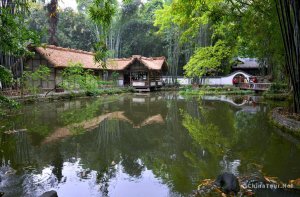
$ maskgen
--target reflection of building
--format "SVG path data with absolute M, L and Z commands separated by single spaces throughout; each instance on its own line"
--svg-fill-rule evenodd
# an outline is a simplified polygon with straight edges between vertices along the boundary
M 36 85 L 44 89 L 54 89 L 59 83 L 63 81 L 62 74 L 63 69 L 69 66 L 70 63 L 81 63 L 85 69 L 92 70 L 93 74 L 105 80 L 112 80 L 113 76 L 112 77 L 113 72 L 118 73 L 118 83 L 120 86 L 129 85 L 139 89 L 144 89 L 149 90 L 153 88 L 158 88 L 162 86 L 161 75 L 167 71 L 167 65 L 165 57 L 152 57 L 148 58 L 143 56 L 135 55 L 129 58 L 113 59 L 109 59 L 105 69 L 98 63 L 94 63 L 94 54 L 90 52 L 48 45 L 45 48 L 39 47 L 33 49 L 37 54 L 26 62 L 29 67 L 28 70 L 33 71 L 41 65 L 45 65 L 50 68 L 51 74 L 48 81 L 43 80 L 35 81 Z
M 58 128 L 49 136 L 45 138 L 44 143 L 50 142 L 73 135 L 75 130 L 79 128 L 83 129 L 83 131 L 90 131 L 94 129 L 99 127 L 103 122 L 111 120 L 117 120 L 131 124 L 133 128 L 140 128 L 149 125 L 157 124 L 161 124 L 165 123 L 166 109 L 164 110 L 159 102 L 161 98 L 159 95 L 155 97 L 146 95 L 141 95 L 134 97 L 129 97 L 128 99 L 124 99 L 122 106 L 126 106 L 125 107 L 124 111 L 115 111 L 106 113 L 85 121 L 78 123 L 71 124 L 63 127 Z
M 124 100 L 124 106 L 126 106 L 125 113 L 126 117 L 128 117 L 133 123 L 136 127 L 151 123 L 163 123 L 165 119 L 167 109 L 162 109 L 166 106 L 162 104 L 162 97 L 158 95 L 154 96 L 153 96 L 149 94 L 147 95 L 138 94 L 133 97 L 129 97 L 129 98 Z
M 210 96 L 206 95 L 201 97 L 203 98 L 201 99 L 208 101 L 219 101 L 228 103 L 233 106 L 236 107 L 238 107 L 242 109 L 242 111 L 246 111 L 248 112 L 255 113 L 260 110 L 260 107 L 262 107 L 258 105 L 260 102 L 260 97 L 258 96 L 241 96 L 243 97 L 237 96 L 238 97 L 222 95 L 214 96 Z

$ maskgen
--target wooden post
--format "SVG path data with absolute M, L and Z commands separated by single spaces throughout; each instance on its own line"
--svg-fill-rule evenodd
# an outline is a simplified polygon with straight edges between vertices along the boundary
M 54 66 L 53 64 L 54 72 L 54 87 L 55 93 L 57 88 L 56 83 L 56 76 L 57 72 L 56 74 L 56 68 Z
M 156 71 L 154 71 L 154 78 L 155 84 L 155 88 L 157 88 L 157 84 L 156 75 Z
M 148 68 L 148 75 L 147 73 L 148 83 L 148 87 L 151 88 L 150 77 L 150 72 L 151 72 Z
M 130 75 L 130 86 L 132 86 L 132 80 L 131 71 L 129 69 Z

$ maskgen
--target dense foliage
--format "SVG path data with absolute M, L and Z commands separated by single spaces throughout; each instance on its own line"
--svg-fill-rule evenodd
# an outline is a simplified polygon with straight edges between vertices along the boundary
M 226 43 L 223 41 L 218 41 L 214 46 L 202 47 L 196 50 L 194 55 L 191 57 L 189 61 L 184 68 L 186 71 L 186 76 L 190 77 L 194 77 L 208 75 L 213 75 L 217 74 L 221 72 L 230 66 L 232 64 L 229 64 L 231 56 L 230 49 L 226 48 Z
M 10 84 L 12 81 L 12 75 L 10 71 L 11 70 L 9 70 L 3 66 L 1 64 L 0 66 L 0 75 L 1 83 L 8 84 Z
M 64 81 L 59 85 L 63 88 L 70 91 L 79 90 L 81 90 L 87 92 L 94 92 L 98 90 L 98 81 L 96 77 L 92 74 L 90 70 L 88 70 L 84 69 L 82 64 L 76 63 L 70 63 L 70 65 L 65 69 L 64 69 L 62 74 Z
M 185 56 L 188 63 L 185 69 L 188 76 L 197 69 L 190 65 L 198 66 L 197 73 L 192 75 L 200 76 L 211 75 L 211 69 L 215 69 L 217 61 L 213 62 L 212 54 L 206 51 L 206 46 L 208 51 L 212 51 L 214 46 L 218 47 L 221 40 L 224 47 L 220 48 L 219 52 L 226 54 L 221 56 L 225 59 L 219 59 L 219 66 L 218 74 L 227 74 L 233 64 L 229 64 L 230 58 L 239 56 L 259 58 L 262 65 L 268 65 L 269 73 L 263 74 L 271 74 L 275 77 L 282 75 L 283 53 L 283 47 L 280 37 L 280 31 L 276 15 L 276 9 L 275 4 L 272 0 L 264 1 L 234 1 L 222 0 L 214 1 L 210 0 L 200 1 L 192 1 L 174 0 L 171 4 L 165 3 L 164 8 L 156 12 L 156 19 L 155 24 L 160 27 L 160 32 L 166 37 L 172 34 L 177 34 L 178 40 L 172 39 L 179 45 L 179 49 L 173 50 L 172 51 Z M 279 42 L 272 42 L 277 39 Z M 200 65 L 207 61 L 203 66 Z M 202 61 L 198 60 L 200 56 Z M 197 65 L 193 64 L 199 61 Z
M 29 29 L 27 24 L 24 18 L 28 13 L 29 1 L 15 1 L 14 4 L 10 4 L 8 0 L 3 0 L 0 4 L 0 55 L 8 54 L 18 56 L 23 56 L 29 52 L 27 48 L 29 44 L 38 43 L 39 39 L 36 33 L 30 30 Z
M 51 71 L 50 70 L 47 66 L 43 65 L 40 65 L 36 70 L 32 71 L 24 71 L 23 75 L 21 79 L 23 85 L 21 86 L 24 88 L 32 94 L 35 95 L 41 91 L 40 86 L 42 80 L 46 82 L 47 81 Z
M 57 26 L 56 35 L 57 43 L 59 46 L 90 51 L 93 49 L 93 45 L 96 41 L 96 32 L 94 31 L 95 27 L 85 14 L 76 12 L 70 8 L 66 8 L 66 9 L 58 11 L 60 20 L 58 21 Z M 47 17 L 47 12 L 44 8 L 43 4 L 39 3 L 35 3 L 31 8 L 31 14 L 28 18 L 29 22 L 29 27 L 33 30 L 40 32 L 42 32 L 42 36 L 41 41 L 46 44 L 49 38 L 48 29 Z

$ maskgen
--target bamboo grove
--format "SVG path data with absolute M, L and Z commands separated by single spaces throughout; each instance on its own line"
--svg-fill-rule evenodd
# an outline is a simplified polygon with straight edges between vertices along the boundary
M 285 66 L 289 76 L 291 85 L 293 90 L 294 106 L 294 111 L 298 113 L 300 112 L 300 29 L 299 31 L 300 25 L 300 2 L 296 0 L 276 0 L 277 11 L 284 43 L 285 51 L 285 57 L 286 59 Z

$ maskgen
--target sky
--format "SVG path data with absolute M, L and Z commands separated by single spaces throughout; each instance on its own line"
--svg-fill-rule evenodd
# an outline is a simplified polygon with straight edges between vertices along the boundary
M 73 10 L 77 10 L 77 5 L 76 0 L 62 0 L 57 2 L 59 2 L 59 7 L 63 9 L 67 7 L 71 7 Z
M 60 0 L 59 2 L 58 0 L 59 6 L 59 7 L 63 9 L 67 7 L 71 7 L 73 10 L 77 10 L 77 5 L 76 0 Z M 142 0 L 143 3 L 147 2 L 147 0 Z M 122 0 L 118 0 L 120 4 L 122 1 Z

